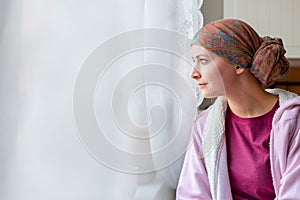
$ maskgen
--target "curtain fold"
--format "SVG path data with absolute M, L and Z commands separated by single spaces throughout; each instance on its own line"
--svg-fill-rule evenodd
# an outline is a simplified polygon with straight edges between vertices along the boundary
M 104 44 L 110 44 L 111 39 L 135 30 L 146 28 L 166 29 L 176 31 L 190 38 L 196 30 L 202 26 L 202 16 L 199 10 L 202 4 L 202 0 L 186 1 L 137 0 L 125 1 L 120 0 L 106 1 L 93 0 L 89 1 L 77 0 L 70 1 L 48 0 L 1 0 L 0 5 L 0 91 L 1 98 L 0 144 L 0 199 L 23 200 L 72 199 L 76 200 L 89 199 L 129 200 L 134 199 L 174 199 L 174 194 L 182 162 L 182 158 L 161 169 L 160 162 L 153 157 L 152 153 L 174 137 L 173 133 L 180 121 L 177 116 L 178 106 L 175 99 L 160 85 L 147 85 L 136 88 L 129 94 L 124 93 L 135 80 L 152 80 L 147 67 L 139 73 L 139 77 L 133 76 L 139 66 L 147 66 L 151 63 L 162 64 L 170 66 L 178 65 L 183 62 L 188 65 L 188 61 L 183 61 L 167 53 L 153 49 L 143 50 L 132 50 L 111 62 L 109 67 L 96 81 L 93 103 L 95 121 L 105 124 L 101 128 L 105 129 L 105 138 L 120 151 L 137 153 L 141 149 L 149 154 L 145 159 L 153 171 L 146 173 L 135 173 L 126 171 L 126 157 L 118 157 L 111 152 L 106 152 L 104 147 L 96 147 L 112 157 L 125 161 L 119 169 L 102 160 L 89 147 L 85 142 L 79 128 L 74 109 L 74 96 L 79 77 L 92 54 Z M 132 140 L 136 136 L 140 137 L 140 132 L 126 134 L 114 122 L 127 123 L 128 119 L 124 119 L 113 116 L 111 107 L 120 108 L 122 97 L 113 105 L 111 100 L 118 85 L 124 79 L 124 84 L 117 90 L 129 97 L 125 111 L 137 127 L 145 127 L 148 142 L 139 143 L 143 140 Z M 153 132 L 148 124 L 153 120 L 160 124 L 160 115 L 151 120 L 151 113 L 155 111 L 154 106 L 162 103 L 166 116 L 161 120 L 169 119 L 170 125 L 156 137 L 150 137 Z M 97 57 L 98 61 L 115 53 L 121 46 L 115 45 Z M 179 68 L 174 71 L 187 75 L 186 68 Z M 132 37 L 128 44 L 135 44 L 137 37 Z M 95 65 L 94 70 L 99 73 L 101 66 Z M 145 44 L 155 39 L 143 38 Z M 168 77 L 171 84 L 173 77 Z M 132 82 L 124 78 L 131 78 Z M 199 94 L 198 101 L 202 101 Z M 193 82 L 189 83 L 193 87 Z

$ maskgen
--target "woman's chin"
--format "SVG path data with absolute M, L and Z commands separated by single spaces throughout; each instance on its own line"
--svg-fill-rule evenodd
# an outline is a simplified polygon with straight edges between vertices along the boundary
M 219 94 L 215 92 L 206 90 L 201 90 L 201 93 L 204 98 L 215 98 L 220 96 L 224 96 L 224 94 L 219 93 L 221 94 Z
M 213 98 L 216 96 L 214 95 L 213 94 L 213 93 L 206 89 L 200 89 L 201 93 L 204 98 Z

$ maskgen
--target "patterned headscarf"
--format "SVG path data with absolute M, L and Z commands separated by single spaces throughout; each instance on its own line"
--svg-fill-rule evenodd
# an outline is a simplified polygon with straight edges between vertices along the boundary
M 251 26 L 240 20 L 232 19 L 222 19 L 205 25 L 193 38 L 192 45 L 200 45 L 216 54 L 217 55 L 223 57 L 228 62 L 234 65 L 237 65 L 248 70 L 263 84 L 269 86 L 276 82 L 276 80 L 285 77 L 289 71 L 289 63 L 284 55 L 286 51 L 283 46 L 282 40 L 280 38 L 260 37 Z

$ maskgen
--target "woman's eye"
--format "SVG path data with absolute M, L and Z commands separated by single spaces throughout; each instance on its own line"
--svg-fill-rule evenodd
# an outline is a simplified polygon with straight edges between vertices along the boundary
M 208 60 L 203 58 L 197 58 L 192 60 L 194 64 L 199 65 L 197 64 L 204 65 L 208 63 Z
M 205 59 L 199 59 L 199 63 L 202 64 L 206 64 L 207 62 L 207 60 Z

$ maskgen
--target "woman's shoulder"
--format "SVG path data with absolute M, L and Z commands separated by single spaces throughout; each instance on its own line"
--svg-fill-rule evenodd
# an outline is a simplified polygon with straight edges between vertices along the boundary
M 279 100 L 279 107 L 274 116 L 273 120 L 273 124 L 276 124 L 280 122 L 280 121 L 284 121 L 294 119 L 298 119 L 300 114 L 300 97 L 298 94 L 294 93 L 281 89 L 267 89 L 266 91 L 270 93 L 275 94 L 278 96 Z
M 218 97 L 214 102 L 214 103 L 204 110 L 201 110 L 198 114 L 194 122 L 194 127 L 195 127 L 199 130 L 203 130 L 204 127 L 206 123 L 214 123 L 211 121 L 216 121 L 220 120 L 221 116 L 225 113 L 227 105 L 225 99 L 222 97 Z M 208 120 L 210 121 L 207 121 Z
M 297 96 L 286 101 L 279 107 L 275 114 L 274 119 L 273 121 L 276 122 L 284 120 L 284 121 L 289 120 L 300 120 L 300 96 Z
M 194 127 L 197 129 L 203 129 L 206 122 L 207 117 L 211 110 L 212 106 L 209 107 L 204 110 L 199 111 L 199 112 L 194 122 Z
M 300 96 L 297 94 L 292 92 L 277 88 L 273 89 L 266 89 L 267 92 L 277 95 L 279 98 L 279 100 L 280 106 L 284 104 L 291 99 L 295 99 L 293 98 Z
M 297 96 L 286 101 L 279 107 L 274 116 L 272 124 L 273 128 L 278 132 L 284 132 L 288 134 L 289 135 L 288 139 L 294 137 L 299 134 L 300 134 L 300 96 Z

